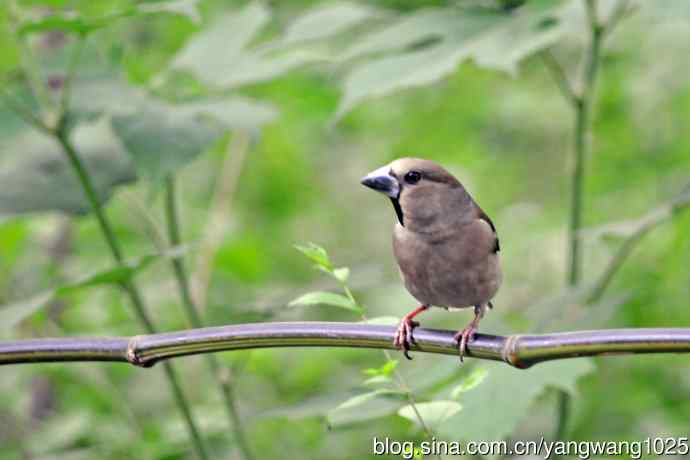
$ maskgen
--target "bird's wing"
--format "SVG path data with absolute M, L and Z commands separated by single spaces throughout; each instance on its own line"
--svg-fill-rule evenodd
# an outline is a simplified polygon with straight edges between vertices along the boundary
M 495 241 L 493 249 L 493 253 L 496 253 L 500 251 L 500 247 L 499 240 L 495 226 L 490 218 L 486 214 L 482 209 L 477 206 L 478 214 L 478 219 L 487 222 L 490 227 L 494 235 Z

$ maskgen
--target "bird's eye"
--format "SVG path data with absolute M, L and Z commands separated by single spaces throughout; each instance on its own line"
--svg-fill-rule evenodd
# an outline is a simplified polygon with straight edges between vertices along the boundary
M 405 174 L 404 179 L 406 183 L 412 184 L 416 184 L 421 178 L 421 173 L 417 171 L 409 171 L 409 172 Z

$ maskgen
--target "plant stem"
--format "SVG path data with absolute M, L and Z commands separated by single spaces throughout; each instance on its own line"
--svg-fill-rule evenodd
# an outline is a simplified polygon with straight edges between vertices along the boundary
M 568 275 L 568 284 L 572 286 L 577 285 L 581 278 L 582 267 L 580 241 L 580 231 L 582 224 L 583 200 L 585 173 L 586 164 L 588 153 L 591 109 L 601 55 L 601 48 L 604 29 L 598 22 L 595 0 L 585 0 L 590 34 L 589 46 L 586 50 L 583 72 L 581 94 L 575 106 L 574 148 L 575 154 L 575 164 L 572 179 L 571 202 L 571 212 L 569 228 L 569 243 L 570 253 Z
M 253 460 L 254 456 L 250 448 L 237 407 L 232 378 L 227 368 L 228 375 L 222 376 L 220 365 L 215 355 L 209 354 L 205 356 L 207 364 L 213 376 L 217 381 L 220 390 L 225 403 L 226 410 L 240 450 L 245 460 Z M 189 321 L 195 329 L 203 327 L 203 323 L 196 306 L 192 298 L 187 274 L 182 258 L 172 258 L 170 259 L 175 276 L 180 296 Z M 179 218 L 176 203 L 176 192 L 175 179 L 171 176 L 166 179 L 166 224 L 168 231 L 169 244 L 173 247 L 179 246 L 181 243 Z
M 683 210 L 687 209 L 690 204 L 690 193 L 684 193 L 679 196 L 669 204 L 650 212 L 642 220 L 645 222 L 637 228 L 634 232 L 625 239 L 596 282 L 592 290 L 587 299 L 587 303 L 592 304 L 601 298 L 615 275 L 636 246 L 649 232 L 667 220 L 672 218 Z
M 584 0 L 589 32 L 589 44 L 585 51 L 583 74 L 581 80 L 581 93 L 574 101 L 575 116 L 574 137 L 574 145 L 575 163 L 572 175 L 570 217 L 568 230 L 569 252 L 569 261 L 567 273 L 567 282 L 569 286 L 575 286 L 580 282 L 582 273 L 581 240 L 580 232 L 582 224 L 585 172 L 589 142 L 588 136 L 590 129 L 590 114 L 601 54 L 602 41 L 605 28 L 598 23 L 596 0 Z M 563 439 L 567 431 L 570 401 L 570 394 L 564 390 L 558 390 L 557 421 L 555 435 L 555 439 Z
M 107 218 L 100 204 L 98 195 L 87 171 L 76 150 L 72 144 L 62 121 L 58 130 L 56 130 L 55 135 L 78 178 L 82 186 L 87 199 L 97 220 L 115 261 L 118 266 L 124 266 L 124 258 L 117 239 Z M 172 391 L 175 401 L 185 420 L 196 454 L 200 459 L 205 460 L 209 458 L 207 451 L 193 417 L 187 400 L 182 390 L 175 370 L 169 363 L 165 363 L 164 370 Z M 122 285 L 132 304 L 139 320 L 149 334 L 155 333 L 155 327 L 147 312 L 139 290 L 134 281 L 126 281 Z
M 54 362 L 121 362 L 143 367 L 149 367 L 160 361 L 190 355 L 223 351 L 281 347 L 348 347 L 390 350 L 396 349 L 390 339 L 396 327 L 357 323 L 315 322 L 286 322 L 282 323 L 251 323 L 127 337 L 105 337 L 97 338 L 77 337 L 43 338 L 0 342 L 0 365 L 23 363 Z M 525 369 L 539 363 L 561 359 L 600 355 L 614 358 L 626 354 L 671 353 L 690 353 L 690 328 L 633 328 L 587 331 L 576 331 L 547 334 L 498 336 L 478 333 L 468 347 L 468 357 L 505 363 L 518 369 Z M 414 351 L 457 356 L 457 344 L 453 337 L 456 331 L 416 328 L 415 333 L 416 343 L 410 348 Z

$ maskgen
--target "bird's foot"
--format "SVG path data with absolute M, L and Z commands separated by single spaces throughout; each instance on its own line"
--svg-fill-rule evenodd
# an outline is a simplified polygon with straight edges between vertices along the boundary
M 458 348 L 459 356 L 461 363 L 464 362 L 464 357 L 466 353 L 467 349 L 467 345 L 473 338 L 477 330 L 477 326 L 474 321 L 460 331 L 454 335 L 454 339 L 458 344 Z
M 397 329 L 394 340 L 394 346 L 403 352 L 404 355 L 407 359 L 412 360 L 412 358 L 409 354 L 410 346 L 416 342 L 413 336 L 413 332 L 414 328 L 419 326 L 419 322 L 414 321 L 408 317 L 404 317 L 401 321 Z

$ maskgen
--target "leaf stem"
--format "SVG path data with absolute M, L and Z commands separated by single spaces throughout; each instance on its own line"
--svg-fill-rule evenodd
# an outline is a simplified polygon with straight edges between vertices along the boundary
M 221 367 L 215 355 L 209 354 L 205 356 L 207 364 L 214 378 L 216 379 L 223 398 L 231 426 L 234 431 L 236 441 L 244 459 L 251 460 L 255 458 L 250 447 L 237 406 L 232 376 L 229 369 L 225 369 L 227 375 L 221 375 Z M 191 295 L 188 276 L 182 258 L 170 258 L 177 284 L 179 293 L 189 321 L 194 328 L 203 328 L 203 322 Z M 176 187 L 174 178 L 170 175 L 166 180 L 165 188 L 166 204 L 166 226 L 168 230 L 169 243 L 173 247 L 181 244 L 179 217 L 176 202 Z

